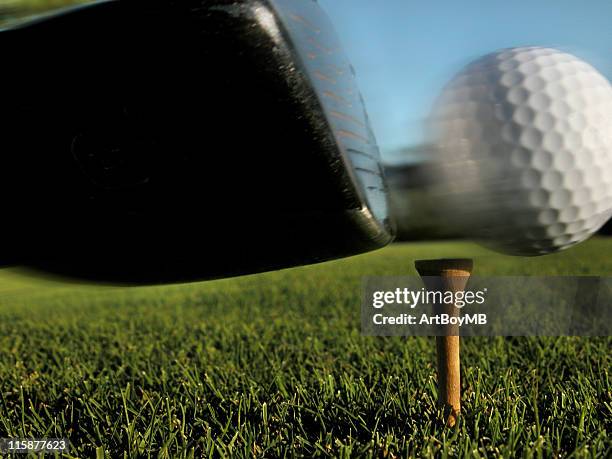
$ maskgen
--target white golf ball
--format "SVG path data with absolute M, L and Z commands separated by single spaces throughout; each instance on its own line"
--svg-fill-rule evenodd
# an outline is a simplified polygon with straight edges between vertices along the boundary
M 466 234 L 504 252 L 519 255 L 539 255 L 561 250 L 586 239 L 600 228 L 612 215 L 612 84 L 590 65 L 574 56 L 554 49 L 530 47 L 503 50 L 486 56 L 470 64 L 448 84 L 434 108 L 431 119 L 437 179 L 444 185 L 448 215 Z

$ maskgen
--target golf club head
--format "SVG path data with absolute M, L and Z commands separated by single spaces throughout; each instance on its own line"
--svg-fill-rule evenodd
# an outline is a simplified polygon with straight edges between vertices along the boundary
M 95 2 L 1 30 L 0 50 L 6 70 L 1 77 L 8 94 L 3 99 L 1 188 L 10 201 L 4 208 L 11 224 L 4 226 L 4 258 L 36 269 L 103 282 L 156 283 L 223 277 L 318 262 L 376 249 L 392 241 L 393 229 L 387 209 L 387 192 L 377 149 L 351 67 L 341 51 L 329 21 L 314 0 L 153 0 Z

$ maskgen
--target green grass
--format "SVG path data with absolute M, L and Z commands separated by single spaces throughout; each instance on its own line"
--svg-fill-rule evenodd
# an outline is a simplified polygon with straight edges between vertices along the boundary
M 447 242 L 396 245 L 374 253 L 315 266 L 197 284 L 144 288 L 102 288 L 30 280 L 7 270 L 0 277 L 0 437 L 70 437 L 77 457 L 164 456 L 358 456 L 540 456 L 611 457 L 612 447 L 608 433 L 612 427 L 611 338 L 464 338 L 462 352 L 463 418 L 453 430 L 444 428 L 436 411 L 434 338 L 393 338 L 361 337 L 359 329 L 361 278 L 365 275 L 414 274 L 414 259 L 473 255 L 473 245 Z M 569 251 L 552 256 L 528 259 L 493 256 L 478 248 L 475 262 L 477 274 L 587 274 L 612 275 L 612 240 L 597 239 Z
M 0 27 L 8 24 L 17 23 L 25 19 L 35 17 L 38 15 L 51 13 L 58 9 L 85 3 L 89 3 L 93 0 L 0 0 Z

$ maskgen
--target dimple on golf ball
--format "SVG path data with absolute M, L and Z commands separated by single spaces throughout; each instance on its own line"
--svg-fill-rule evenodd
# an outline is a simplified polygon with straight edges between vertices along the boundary
M 539 255 L 561 250 L 584 240 L 599 229 L 612 215 L 612 84 L 590 65 L 570 54 L 549 48 L 529 47 L 503 50 L 486 56 L 470 64 L 445 87 L 432 112 L 431 122 L 437 178 L 444 186 L 448 215 L 465 233 L 503 252 L 518 255 Z

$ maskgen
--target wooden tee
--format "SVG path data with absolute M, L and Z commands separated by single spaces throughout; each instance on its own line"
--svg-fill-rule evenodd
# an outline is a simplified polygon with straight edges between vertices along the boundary
M 450 427 L 454 426 L 460 413 L 461 405 L 460 364 L 460 342 L 458 325 L 443 325 L 442 336 L 436 336 L 438 383 L 438 405 L 443 408 L 446 424 Z M 469 259 L 440 259 L 436 260 L 420 260 L 415 262 L 415 266 L 423 280 L 426 287 L 429 291 L 452 292 L 453 294 L 463 291 L 471 274 L 473 267 L 473 261 Z M 434 308 L 435 314 L 447 313 L 451 316 L 458 316 L 459 311 L 453 304 L 435 303 Z

